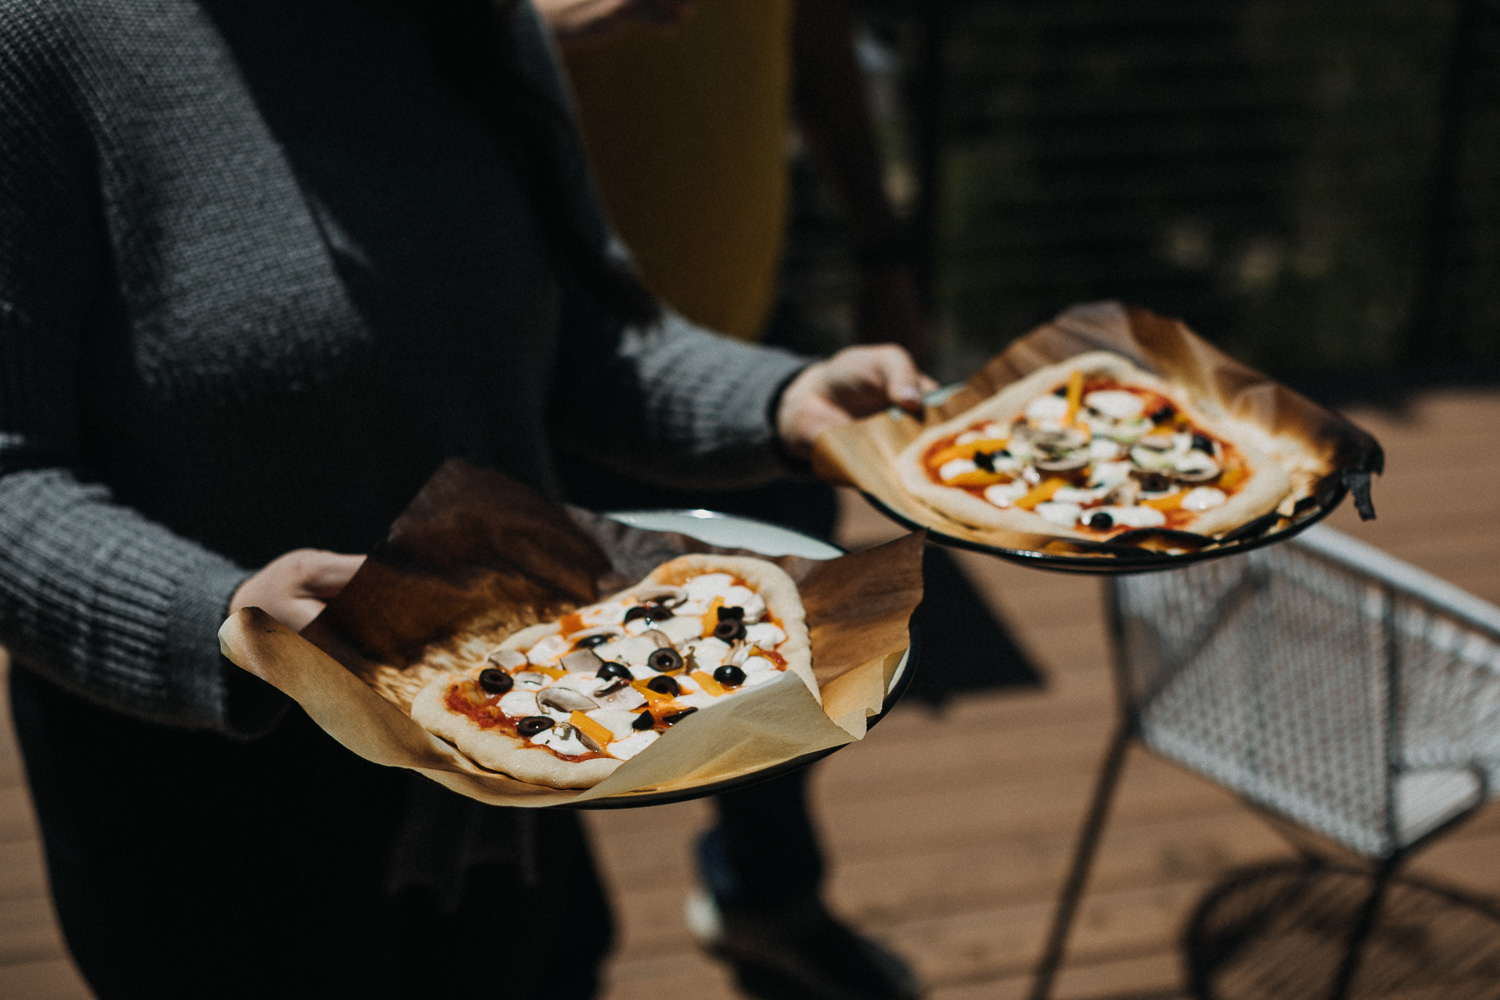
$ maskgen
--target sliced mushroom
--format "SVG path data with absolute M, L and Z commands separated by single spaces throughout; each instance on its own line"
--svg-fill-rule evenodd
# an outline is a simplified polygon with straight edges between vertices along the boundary
M 667 648 L 676 650 L 677 646 L 667 634 L 658 629 L 649 629 L 640 634 L 645 638 L 649 639 L 658 643 L 658 648 Z
M 1128 479 L 1110 490 L 1103 499 L 1106 506 L 1130 507 L 1137 503 L 1141 493 L 1141 484 L 1134 479 Z
M 1159 452 L 1171 451 L 1175 445 L 1174 434 L 1160 431 L 1155 431 L 1139 437 L 1136 442 L 1137 446 Z
M 754 646 L 742 638 L 733 642 L 724 662 L 729 665 L 742 666 L 751 654 Z
M 625 631 L 621 625 L 602 625 L 586 628 L 569 634 L 568 639 L 576 648 L 581 644 L 587 646 L 596 645 L 601 643 L 588 643 L 587 640 L 598 638 L 602 641 L 611 638 L 626 635 Z
M 633 596 L 638 603 L 667 603 L 671 606 L 680 605 L 688 600 L 687 591 L 681 587 L 669 585 L 661 585 L 637 591 Z
M 590 648 L 575 650 L 563 656 L 560 661 L 561 667 L 570 672 L 597 672 L 602 666 L 604 661 Z
M 1041 471 L 1054 472 L 1074 471 L 1083 468 L 1089 464 L 1089 456 L 1085 453 L 1078 452 L 1054 457 L 1038 458 L 1034 463 L 1035 467 Z
M 1205 482 L 1218 476 L 1221 471 L 1220 465 L 1209 455 L 1196 450 L 1191 451 L 1177 459 L 1171 474 L 1174 478 L 1182 482 L 1191 483 Z
M 488 662 L 503 670 L 513 670 L 528 663 L 526 655 L 518 650 L 512 649 L 496 648 L 489 653 L 486 658 Z
M 603 748 L 591 737 L 581 729 L 577 727 L 570 727 L 572 730 L 572 734 L 576 736 L 580 743 L 591 752 L 602 752 Z
M 566 712 L 591 710 L 599 707 L 594 700 L 578 692 L 566 688 L 552 687 L 538 692 L 536 696 L 538 705 L 544 709 L 551 708 Z

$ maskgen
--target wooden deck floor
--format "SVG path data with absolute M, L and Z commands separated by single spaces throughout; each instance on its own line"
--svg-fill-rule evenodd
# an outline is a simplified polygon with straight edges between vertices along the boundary
M 837 911 L 911 960 L 935 1000 L 1022 997 L 1112 721 L 1113 707 L 1097 582 L 1020 568 L 961 553 L 963 569 L 1047 676 L 1044 689 L 984 693 L 941 711 L 903 704 L 867 740 L 828 759 L 813 778 L 815 805 L 833 865 L 828 894 Z M 1059 997 L 1108 1000 L 1185 997 L 1181 938 L 1184 922 L 1206 891 L 1249 864 L 1293 856 L 1269 828 L 1229 794 L 1141 751 L 1132 752 L 1058 990 Z M 1389 473 L 1375 486 L 1380 520 L 1364 526 L 1345 508 L 1331 523 L 1499 604 L 1500 599 L 1500 393 L 1443 392 L 1423 396 L 1404 413 L 1352 412 L 1387 448 Z M 622 938 L 609 972 L 608 1000 L 735 997 L 727 975 L 696 951 L 681 921 L 681 902 L 690 885 L 689 845 L 708 815 L 701 803 L 593 815 L 588 819 L 616 899 Z M 72 969 L 50 913 L 30 809 L 8 725 L 0 735 L 0 998 L 81 998 L 89 994 Z M 1420 856 L 1413 873 L 1485 896 L 1500 896 L 1500 811 L 1492 807 Z M 846 503 L 845 542 L 866 545 L 892 530 L 857 498 Z M 1410 996 L 1452 996 L 1436 983 L 1406 983 Z

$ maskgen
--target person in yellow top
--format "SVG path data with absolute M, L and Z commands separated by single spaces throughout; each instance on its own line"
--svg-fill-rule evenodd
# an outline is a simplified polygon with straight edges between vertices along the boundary
M 634 256 L 648 287 L 690 319 L 740 339 L 761 340 L 776 305 L 788 210 L 787 156 L 794 122 L 847 208 L 860 270 L 854 338 L 863 343 L 899 342 L 921 361 L 926 344 L 908 241 L 884 188 L 881 158 L 868 111 L 868 98 L 852 45 L 855 17 L 847 0 L 533 0 L 559 40 L 595 176 L 613 223 Z
M 853 42 L 855 18 L 846 0 L 532 0 L 560 44 L 597 185 L 612 221 L 651 291 L 692 320 L 737 338 L 796 344 L 778 304 L 778 281 L 788 219 L 788 156 L 795 121 L 847 208 L 862 274 L 855 309 L 858 341 L 903 343 L 920 361 L 925 343 L 908 245 L 884 190 L 881 164 Z M 688 900 L 687 923 L 709 952 L 729 962 L 746 994 L 780 1000 L 909 1000 L 920 993 L 904 962 L 833 918 L 820 899 L 823 857 L 805 804 L 804 771 L 715 798 L 719 822 L 698 843 L 699 872 L 707 888 Z M 673 495 L 577 467 L 564 471 L 574 499 L 592 506 L 704 506 L 762 517 L 826 537 L 832 530 L 835 506 L 831 489 L 819 484 L 793 484 L 749 494 Z

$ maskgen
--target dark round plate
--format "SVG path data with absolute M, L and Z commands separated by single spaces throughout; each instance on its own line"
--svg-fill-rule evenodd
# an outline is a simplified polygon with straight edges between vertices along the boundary
M 992 555 L 1027 566 L 1061 572 L 1101 575 L 1113 575 L 1167 570 L 1210 559 L 1236 554 L 1286 540 L 1330 514 L 1342 501 L 1349 491 L 1337 472 L 1319 482 L 1312 496 L 1304 498 L 1290 517 L 1271 512 L 1222 536 L 1212 537 L 1162 529 L 1139 529 L 1123 534 L 1108 542 L 1069 542 L 1082 551 L 1076 554 L 990 546 L 951 536 L 896 513 L 871 494 L 862 494 L 873 506 L 895 522 L 912 530 L 926 530 L 933 543 Z M 1127 535 L 1190 546 L 1180 551 L 1164 552 L 1117 541 Z
M 833 558 L 846 550 L 827 542 L 766 521 L 704 510 L 655 510 L 614 512 L 606 516 L 646 530 L 681 532 L 717 546 L 746 548 L 770 556 L 799 555 L 811 558 Z M 553 808 L 598 809 L 634 808 L 692 800 L 742 788 L 804 768 L 851 744 L 845 744 L 798 756 L 734 778 L 669 791 L 632 793 L 564 804 Z M 909 632 L 909 646 L 891 681 L 880 713 L 867 719 L 867 728 L 872 727 L 891 710 L 908 688 L 918 663 L 919 637 L 914 627 Z

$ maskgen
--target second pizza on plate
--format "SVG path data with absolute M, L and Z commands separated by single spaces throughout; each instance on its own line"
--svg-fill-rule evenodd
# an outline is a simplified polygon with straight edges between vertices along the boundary
M 1274 444 L 1262 427 L 1201 406 L 1176 387 L 1116 354 L 1097 350 L 1033 371 L 957 417 L 927 429 L 897 455 L 897 472 L 907 493 L 948 518 L 979 528 L 1098 541 L 1110 539 L 1132 529 L 1161 528 L 1211 535 L 1227 532 L 1276 508 L 1293 488 L 1288 471 L 1273 458 Z

